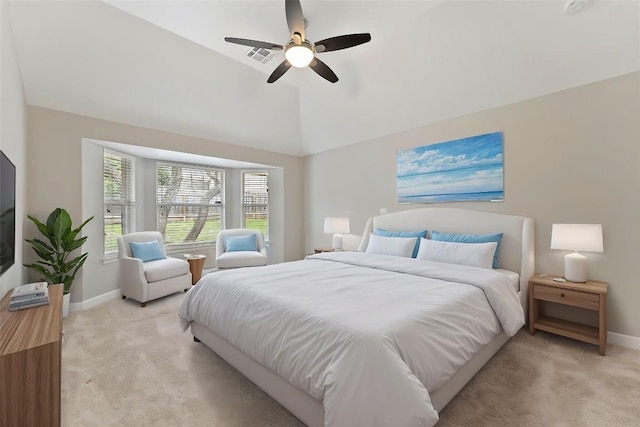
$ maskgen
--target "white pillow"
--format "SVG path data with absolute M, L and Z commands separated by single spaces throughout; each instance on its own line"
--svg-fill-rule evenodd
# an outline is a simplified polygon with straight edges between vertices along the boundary
M 480 243 L 463 243 L 440 241 L 436 241 L 422 238 L 416 259 L 418 259 L 456 264 L 472 266 L 491 269 L 493 264 L 493 258 L 497 246 L 497 242 Z
M 366 251 L 366 253 L 388 255 L 411 258 L 414 250 L 417 238 L 413 237 L 414 238 L 390 237 L 382 236 L 371 233 Z

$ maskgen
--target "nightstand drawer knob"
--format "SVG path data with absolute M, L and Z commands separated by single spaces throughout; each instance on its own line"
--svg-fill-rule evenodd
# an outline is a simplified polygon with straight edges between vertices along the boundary
M 559 294 L 562 295 L 560 296 L 564 298 L 565 296 L 565 294 L 564 293 Z

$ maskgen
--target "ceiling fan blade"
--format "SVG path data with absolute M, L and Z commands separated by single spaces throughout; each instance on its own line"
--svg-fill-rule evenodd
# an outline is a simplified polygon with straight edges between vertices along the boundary
M 318 53 L 345 49 L 369 42 L 372 36 L 368 33 L 360 33 L 358 34 L 352 34 L 333 37 L 322 40 L 315 43 L 315 48 Z
M 291 66 L 289 62 L 285 60 L 277 67 L 269 77 L 267 81 L 268 83 L 272 83 L 279 79 Z
M 314 58 L 312 62 L 308 65 L 319 75 L 332 83 L 336 83 L 339 80 L 336 74 L 323 62 L 316 58 Z
M 273 50 L 284 50 L 282 45 L 266 42 L 246 39 L 230 37 L 225 37 L 225 41 L 231 43 L 253 47 L 263 48 Z
M 286 0 L 285 7 L 286 18 L 289 31 L 292 37 L 294 33 L 299 33 L 303 42 L 305 39 L 304 18 L 302 8 L 299 0 Z

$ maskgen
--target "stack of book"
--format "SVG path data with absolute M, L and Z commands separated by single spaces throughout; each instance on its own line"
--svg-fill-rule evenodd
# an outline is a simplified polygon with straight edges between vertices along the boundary
M 15 311 L 49 304 L 48 286 L 47 282 L 39 282 L 35 283 L 31 283 L 17 287 L 12 291 L 9 307 L 9 311 Z

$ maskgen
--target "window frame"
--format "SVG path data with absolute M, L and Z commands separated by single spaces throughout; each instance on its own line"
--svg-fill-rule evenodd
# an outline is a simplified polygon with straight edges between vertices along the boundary
M 247 228 L 246 223 L 246 216 L 245 207 L 266 207 L 266 232 L 264 235 L 265 242 L 269 242 L 269 233 L 270 229 L 269 224 L 270 215 L 269 190 L 269 171 L 266 169 L 242 169 L 241 171 L 241 205 L 240 209 L 241 215 L 241 228 Z M 267 196 L 267 204 L 257 203 L 245 204 L 245 174 L 266 174 Z
M 136 190 L 136 157 L 114 150 L 105 147 L 103 150 L 102 162 L 103 160 L 103 175 L 102 179 L 103 201 L 102 239 L 103 259 L 112 259 L 118 257 L 117 238 L 136 231 L 136 215 L 137 211 Z M 116 156 L 130 163 L 128 168 L 132 177 L 129 181 L 130 185 L 127 186 L 129 190 L 128 194 L 122 194 L 122 202 L 108 203 L 111 205 L 121 205 L 121 218 L 127 207 L 129 207 L 130 213 L 126 221 L 121 219 L 121 231 L 120 235 L 116 237 L 116 244 L 115 249 L 107 251 L 106 244 L 106 228 L 105 217 L 107 201 L 106 198 L 104 173 L 105 167 L 105 159 L 106 155 Z

